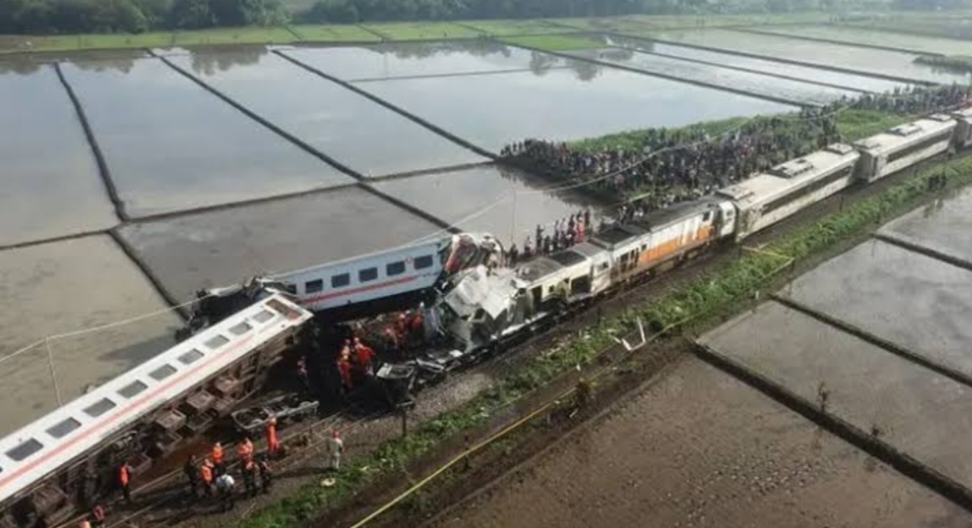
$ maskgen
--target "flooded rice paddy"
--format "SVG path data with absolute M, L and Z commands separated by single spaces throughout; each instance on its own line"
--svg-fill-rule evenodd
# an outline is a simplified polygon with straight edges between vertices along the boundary
M 121 229 L 121 234 L 142 257 L 168 290 L 178 299 L 190 300 L 197 289 L 238 283 L 258 274 L 276 271 L 288 271 L 403 245 L 440 231 L 439 226 L 409 213 L 362 189 L 352 187 L 253 205 L 142 223 L 129 224 Z
M 972 487 L 972 458 L 968 457 L 965 439 L 972 433 L 972 422 L 967 411 L 972 388 L 943 376 L 775 302 L 762 304 L 754 313 L 743 315 L 704 337 L 703 341 L 720 354 L 786 389 L 814 406 L 818 406 L 821 387 L 828 392 L 827 409 L 829 413 L 865 432 L 877 429 L 880 438 L 912 458 L 968 488 Z
M 959 268 L 938 260 L 880 241 L 874 240 L 858 246 L 797 279 L 780 293 L 804 305 L 838 319 L 972 377 L 972 358 L 968 345 L 972 340 L 972 326 L 965 324 L 972 309 L 972 272 Z
M 886 32 L 853 27 L 822 26 L 795 26 L 775 27 L 767 29 L 758 28 L 759 30 L 792 37 L 802 37 L 832 40 L 850 44 L 858 44 L 896 48 L 916 53 L 955 55 L 965 55 L 969 54 L 972 42 L 954 39 Z
M 330 75 L 346 81 L 374 80 L 421 76 L 462 75 L 466 74 L 511 71 L 535 71 L 539 73 L 553 67 L 563 66 L 564 60 L 549 55 L 490 41 L 474 42 L 458 42 L 406 43 L 390 43 L 371 46 L 337 47 L 299 47 L 284 50 L 288 55 Z
M 595 59 L 599 61 L 623 66 L 650 73 L 674 77 L 680 80 L 696 82 L 715 87 L 727 87 L 760 97 L 775 98 L 797 104 L 823 105 L 845 97 L 850 98 L 860 94 L 858 92 L 813 84 L 732 69 L 715 67 L 668 57 L 664 57 L 622 48 L 609 48 L 598 50 L 586 50 L 574 54 Z
M 794 110 L 791 106 L 601 66 L 584 61 L 573 61 L 570 68 L 552 69 L 540 75 L 530 72 L 454 77 L 410 79 L 357 83 L 360 88 L 419 116 L 489 151 L 496 152 L 509 143 L 527 138 L 543 138 L 553 140 L 571 140 L 644 127 L 646 122 L 655 127 L 668 127 L 738 116 L 784 112 Z
M 50 238 L 111 227 L 118 221 L 72 103 L 62 86 L 52 65 L 0 64 L 0 123 L 4 124 L 0 139 L 0 246 L 40 239 Z
M 236 62 L 229 62 L 226 57 L 235 52 L 219 51 L 169 57 L 174 63 L 197 76 L 223 93 L 337 161 L 364 175 L 377 176 L 486 161 L 482 157 L 387 108 L 331 81 L 308 71 L 261 47 L 236 52 Z
M 376 184 L 378 189 L 464 230 L 474 232 L 490 232 L 506 243 L 514 242 L 521 246 L 527 235 L 531 235 L 538 224 L 547 226 L 546 232 L 551 233 L 553 221 L 564 219 L 582 210 L 592 208 L 597 218 L 598 203 L 578 192 L 550 190 L 559 187 L 555 182 L 543 181 L 517 170 L 495 165 L 485 166 L 384 181 Z
M 12 309 L 0 311 L 0 383 L 4 388 L 0 395 L 0 436 L 56 407 L 57 402 L 50 367 L 52 362 L 62 398 L 68 401 L 82 394 L 87 385 L 101 383 L 145 361 L 174 344 L 174 332 L 182 320 L 170 311 L 109 329 L 54 338 L 47 343 L 42 342 L 47 337 L 88 329 L 165 309 L 167 305 L 144 276 L 108 235 L 96 235 L 78 239 L 0 251 L 0 296 Z M 26 347 L 30 348 L 15 355 L 10 355 Z
M 897 87 L 906 86 L 906 83 L 862 75 L 847 73 L 801 65 L 784 63 L 772 60 L 744 56 L 726 52 L 713 51 L 690 47 L 635 39 L 615 39 L 611 42 L 620 46 L 657 54 L 699 62 L 718 67 L 731 67 L 800 79 L 807 82 L 814 82 L 878 93 L 888 92 Z
M 966 189 L 950 199 L 936 201 L 901 218 L 890 223 L 881 229 L 881 235 L 926 247 L 966 262 L 972 262 L 972 238 L 966 234 L 972 233 L 972 217 L 969 213 L 972 208 L 972 190 Z
M 431 526 L 472 528 L 557 526 L 566 528 L 600 526 L 733 527 L 765 526 L 779 528 L 838 526 L 870 527 L 965 526 L 970 522 L 970 514 L 834 436 L 827 434 L 799 415 L 740 382 L 691 357 L 655 381 L 644 386 L 611 411 L 579 427 L 563 440 L 505 475 L 470 500 L 444 512 Z
M 64 73 L 78 95 L 105 156 L 127 212 L 134 217 L 228 203 L 328 186 L 352 183 L 352 179 L 272 132 L 204 90 L 157 59 L 140 59 L 124 63 L 100 61 L 63 64 Z
M 803 62 L 824 66 L 833 66 L 862 72 L 893 76 L 901 78 L 948 84 L 969 82 L 970 75 L 945 71 L 915 63 L 916 54 L 802 40 L 784 37 L 720 29 L 703 30 L 675 30 L 652 32 L 650 36 L 665 41 L 697 45 Z

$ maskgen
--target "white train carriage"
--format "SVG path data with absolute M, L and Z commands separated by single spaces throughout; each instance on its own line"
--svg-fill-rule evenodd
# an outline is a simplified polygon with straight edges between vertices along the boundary
M 161 416 L 176 413 L 175 407 L 208 390 L 218 391 L 220 387 L 235 394 L 253 390 L 259 382 L 245 375 L 264 370 L 260 362 L 267 361 L 266 354 L 277 354 L 287 347 L 287 342 L 313 314 L 275 294 L 203 331 L 28 425 L 0 439 L 0 510 L 10 523 L 23 524 L 30 515 L 45 515 L 50 522 L 58 518 L 58 513 L 71 514 L 70 498 L 63 492 L 86 466 L 99 471 L 114 471 L 116 461 L 106 462 L 103 457 L 107 452 L 115 456 L 114 445 L 146 424 L 153 424 Z M 237 383 L 252 385 L 244 388 Z
M 844 189 L 854 182 L 854 170 L 861 155 L 847 144 L 832 144 L 826 148 L 776 166 L 767 173 L 759 174 L 747 180 L 721 190 L 717 193 L 733 201 L 738 213 L 735 231 L 735 240 L 739 241 L 799 211 Z
M 857 174 L 858 178 L 868 183 L 913 165 L 947 150 L 951 144 L 957 123 L 952 117 L 942 114 L 934 114 L 929 117 L 895 127 L 887 131 L 857 142 L 853 145 L 862 153 Z
M 966 148 L 972 146 L 972 107 L 968 107 L 955 112 L 952 115 L 956 121 L 956 127 L 954 135 L 954 141 L 956 148 Z
M 418 293 L 432 288 L 443 274 L 448 240 L 437 239 L 430 242 L 374 253 L 268 277 L 267 282 L 282 282 L 303 307 L 314 312 L 350 312 L 346 314 L 333 313 L 331 319 L 339 319 L 360 316 L 369 309 L 369 304 L 380 301 L 396 303 L 402 303 L 402 296 Z

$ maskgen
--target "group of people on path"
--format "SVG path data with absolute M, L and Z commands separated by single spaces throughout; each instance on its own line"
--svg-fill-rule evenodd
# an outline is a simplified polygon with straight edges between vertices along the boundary
M 548 176 L 578 183 L 586 181 L 592 190 L 627 203 L 626 214 L 632 215 L 666 207 L 677 202 L 696 199 L 776 165 L 842 140 L 836 116 L 845 108 L 882 111 L 910 115 L 949 110 L 965 104 L 971 96 L 969 86 L 952 85 L 931 87 L 912 86 L 884 94 L 868 94 L 853 100 L 844 99 L 819 108 L 804 108 L 799 114 L 752 119 L 740 125 L 728 122 L 718 126 L 699 125 L 674 129 L 656 128 L 625 134 L 609 147 L 593 144 L 572 144 L 529 139 L 504 147 L 500 153 L 507 160 Z

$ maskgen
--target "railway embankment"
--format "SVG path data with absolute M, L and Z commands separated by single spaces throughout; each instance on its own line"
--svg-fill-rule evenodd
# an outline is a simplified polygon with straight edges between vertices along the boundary
M 340 474 L 334 486 L 307 485 L 294 496 L 247 518 L 244 527 L 293 526 L 313 518 L 331 521 L 367 509 L 413 488 L 416 475 L 429 472 L 429 458 L 449 460 L 449 455 L 461 455 L 470 448 L 485 449 L 490 443 L 477 443 L 495 437 L 495 433 L 542 416 L 555 407 L 553 403 L 570 397 L 569 391 L 552 394 L 553 400 L 544 401 L 537 407 L 523 404 L 534 394 L 539 394 L 551 387 L 570 387 L 578 378 L 602 369 L 611 351 L 619 352 L 614 338 L 624 336 L 634 339 L 636 319 L 646 320 L 659 344 L 646 347 L 635 356 L 648 356 L 668 342 L 680 341 L 678 334 L 695 331 L 723 320 L 752 304 L 754 298 L 788 278 L 794 270 L 816 263 L 821 256 L 866 237 L 880 224 L 931 199 L 937 191 L 930 191 L 929 180 L 946 172 L 950 189 L 972 183 L 972 158 L 965 157 L 940 165 L 927 165 L 901 183 L 842 207 L 840 211 L 794 230 L 756 250 L 740 249 L 740 257 L 731 259 L 711 273 L 669 291 L 646 305 L 635 305 L 545 352 L 467 403 L 417 427 L 406 436 L 387 441 L 368 454 L 361 455 Z M 623 379 L 624 368 L 612 368 L 598 390 L 606 390 L 611 380 Z M 491 421 L 505 409 L 515 409 L 503 425 Z

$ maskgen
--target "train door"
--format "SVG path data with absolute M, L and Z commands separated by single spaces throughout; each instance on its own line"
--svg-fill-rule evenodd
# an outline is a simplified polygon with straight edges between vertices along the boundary
M 533 299 L 533 303 L 535 307 L 540 307 L 542 303 L 543 299 L 543 286 L 539 285 L 531 289 L 531 295 Z

